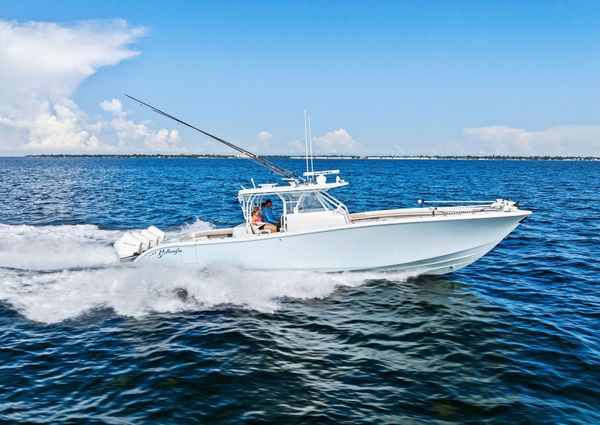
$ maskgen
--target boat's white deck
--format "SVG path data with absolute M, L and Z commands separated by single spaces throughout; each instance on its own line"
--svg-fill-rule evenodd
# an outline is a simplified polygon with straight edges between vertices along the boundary
M 358 223 L 393 220 L 410 219 L 421 217 L 456 215 L 463 215 L 486 212 L 497 212 L 497 209 L 492 209 L 488 206 L 463 206 L 459 207 L 421 208 L 408 208 L 361 212 L 348 215 L 352 223 Z M 199 240 L 222 239 L 237 237 L 241 237 L 238 232 L 234 232 L 234 228 L 223 228 L 219 229 L 213 229 L 195 232 L 184 236 L 179 240 Z M 244 233 L 242 237 L 257 237 L 261 235 Z
M 182 238 L 182 240 L 191 239 L 220 239 L 234 236 L 233 235 L 233 228 L 223 228 L 219 229 L 214 229 L 201 231 L 192 233 L 187 235 Z

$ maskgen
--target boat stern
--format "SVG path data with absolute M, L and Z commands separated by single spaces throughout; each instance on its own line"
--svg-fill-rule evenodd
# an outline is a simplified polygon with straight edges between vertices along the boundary
M 165 233 L 153 225 L 148 227 L 149 228 L 138 231 L 133 231 L 123 234 L 113 245 L 117 256 L 122 262 L 132 261 L 142 253 L 153 247 L 154 247 L 163 242 L 165 238 Z

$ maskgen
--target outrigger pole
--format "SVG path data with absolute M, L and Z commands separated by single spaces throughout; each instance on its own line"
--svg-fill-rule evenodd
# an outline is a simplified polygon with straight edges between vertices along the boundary
M 129 98 L 149 108 L 153 111 L 195 130 L 229 147 L 243 154 L 245 158 L 253 161 L 263 166 L 276 174 L 288 179 L 292 179 L 297 181 L 305 179 L 296 175 L 293 172 L 275 164 L 247 150 L 235 145 L 196 127 L 163 111 L 129 95 L 124 94 Z

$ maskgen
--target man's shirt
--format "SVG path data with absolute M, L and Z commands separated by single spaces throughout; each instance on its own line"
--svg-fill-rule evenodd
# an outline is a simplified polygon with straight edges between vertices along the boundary
M 274 214 L 271 208 L 264 208 L 261 212 L 261 216 L 264 222 L 276 225 L 279 223 L 279 220 L 275 219 Z

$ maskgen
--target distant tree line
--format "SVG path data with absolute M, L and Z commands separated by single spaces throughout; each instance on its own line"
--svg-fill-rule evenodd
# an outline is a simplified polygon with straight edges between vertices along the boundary
M 485 155 L 481 156 L 471 155 L 316 155 L 315 159 L 335 159 L 382 160 L 527 160 L 560 161 L 570 160 L 577 161 L 599 161 L 600 157 L 590 156 L 521 156 L 499 155 Z M 220 154 L 39 154 L 35 155 L 27 155 L 27 157 L 48 158 L 218 158 L 222 159 L 227 158 L 242 158 L 241 156 Z M 304 159 L 303 155 L 260 155 L 269 158 L 298 159 Z

